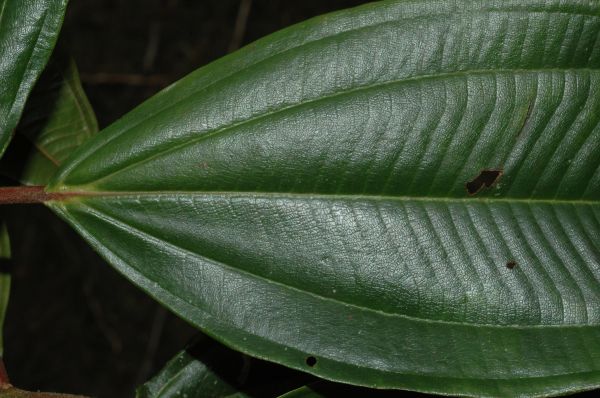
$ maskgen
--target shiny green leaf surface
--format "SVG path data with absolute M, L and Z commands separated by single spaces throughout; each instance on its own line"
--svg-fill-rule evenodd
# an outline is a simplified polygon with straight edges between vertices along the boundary
M 58 168 L 68 157 L 71 153 L 98 132 L 97 120 L 81 84 L 76 66 L 73 61 L 62 63 L 58 61 L 51 61 L 32 93 L 25 109 L 25 113 L 17 129 L 17 135 L 15 145 L 18 138 L 27 139 L 28 158 L 17 178 L 23 183 L 30 185 L 45 185 Z
M 64 16 L 67 0 L 33 0 L 29 1 L 15 0 L 0 0 L 0 155 L 6 150 L 12 134 L 18 122 L 27 98 L 36 81 L 44 68 L 56 41 Z
M 533 396 L 561 394 L 600 386 L 600 2 L 596 1 L 387 1 L 320 17 L 275 34 L 199 70 L 157 95 L 83 145 L 61 168 L 47 189 L 66 195 L 47 204 L 69 222 L 120 272 L 188 321 L 238 350 L 333 380 L 379 388 L 399 388 L 435 393 L 482 396 Z

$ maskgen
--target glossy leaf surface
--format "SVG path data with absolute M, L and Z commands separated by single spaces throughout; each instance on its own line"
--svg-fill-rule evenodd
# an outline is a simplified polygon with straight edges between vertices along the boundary
M 12 134 L 18 122 L 27 98 L 36 81 L 44 68 L 56 41 L 64 16 L 67 0 L 33 0 L 29 1 L 15 0 L 0 0 L 0 156 L 6 150 Z
M 67 161 L 48 188 L 66 196 L 48 204 L 66 219 L 119 271 L 178 314 L 235 349 L 330 379 L 368 386 L 462 395 L 551 395 L 598 387 L 600 378 L 600 1 L 471 1 L 385 1 L 317 18 L 273 35 L 201 69 L 163 91 L 89 141 Z

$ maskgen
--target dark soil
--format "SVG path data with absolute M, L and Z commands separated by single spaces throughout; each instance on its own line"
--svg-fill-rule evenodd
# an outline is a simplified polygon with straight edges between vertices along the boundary
M 194 329 L 161 307 L 122 277 L 94 253 L 74 231 L 42 206 L 16 206 L 0 209 L 0 215 L 7 220 L 13 244 L 14 272 L 12 295 L 7 320 L 5 361 L 13 383 L 23 389 L 84 394 L 99 397 L 132 397 L 136 386 L 151 376 L 196 333 Z M 165 86 L 208 62 L 224 55 L 237 44 L 233 37 L 240 1 L 228 0 L 71 0 L 60 40 L 61 49 L 71 54 L 79 67 L 86 90 L 102 127 L 107 125 Z M 364 3 L 360 0 L 305 0 L 296 2 L 280 0 L 253 0 L 240 44 L 245 44 L 291 24 L 319 14 Z

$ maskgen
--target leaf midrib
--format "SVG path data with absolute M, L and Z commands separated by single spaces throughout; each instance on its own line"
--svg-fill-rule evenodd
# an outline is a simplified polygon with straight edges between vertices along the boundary
M 190 196 L 223 197 L 233 198 L 237 197 L 278 199 L 305 199 L 355 201 L 387 201 L 444 203 L 489 204 L 535 204 L 558 205 L 579 205 L 596 206 L 600 205 L 600 200 L 576 199 L 519 198 L 495 197 L 449 197 L 389 195 L 364 194 L 314 193 L 292 192 L 256 191 L 178 191 L 174 190 L 156 191 L 104 191 L 70 190 L 66 189 L 49 191 L 51 198 L 46 202 L 68 202 L 80 200 L 99 198 L 118 198 L 159 197 L 179 197 Z

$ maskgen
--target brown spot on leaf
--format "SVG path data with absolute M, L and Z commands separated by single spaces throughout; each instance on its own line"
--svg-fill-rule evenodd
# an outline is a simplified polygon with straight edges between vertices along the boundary
M 507 262 L 506 266 L 508 269 L 512 269 L 516 267 L 517 265 L 516 261 L 512 260 L 511 260 Z
M 503 171 L 499 169 L 485 169 L 480 172 L 480 174 L 472 180 L 466 183 L 466 188 L 469 195 L 474 195 L 481 191 L 484 187 L 489 188 L 495 184 L 503 174 Z
M 316 365 L 317 361 L 317 360 L 314 356 L 310 356 L 306 358 L 306 364 L 310 367 L 314 367 Z

